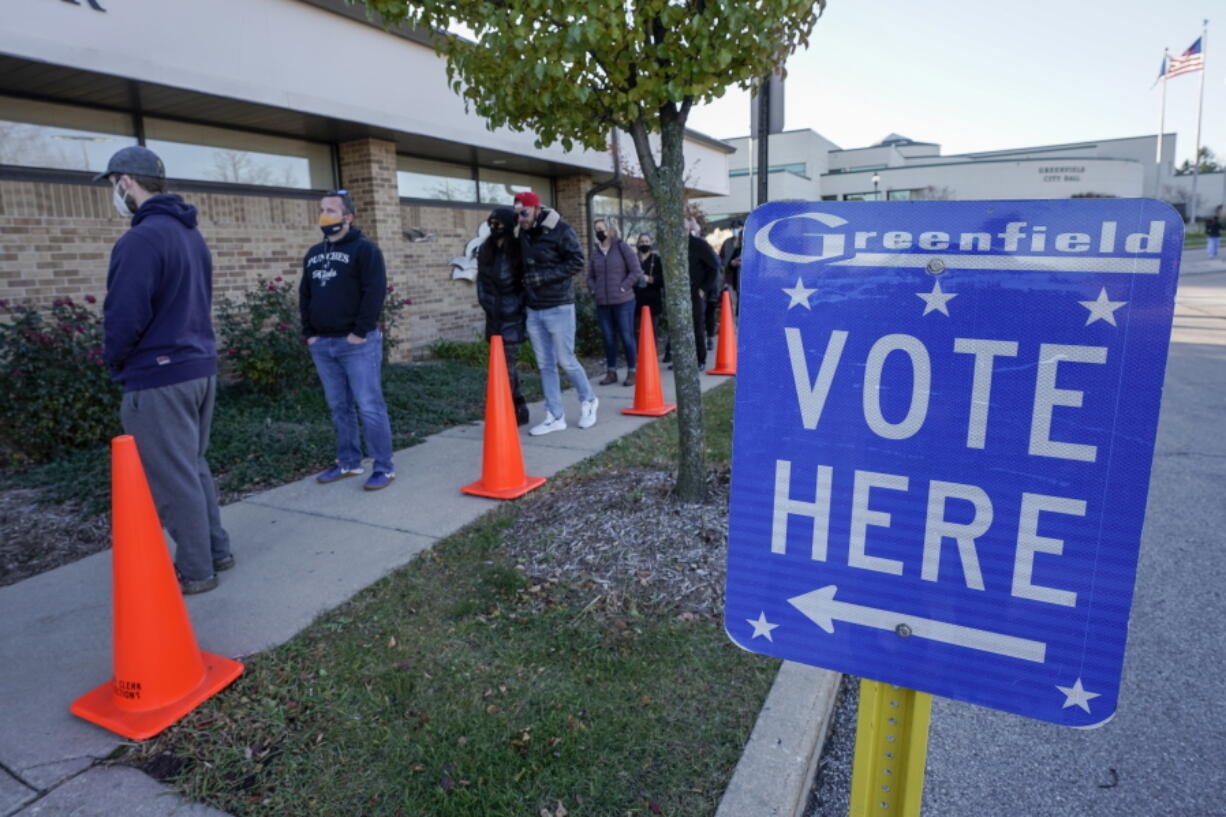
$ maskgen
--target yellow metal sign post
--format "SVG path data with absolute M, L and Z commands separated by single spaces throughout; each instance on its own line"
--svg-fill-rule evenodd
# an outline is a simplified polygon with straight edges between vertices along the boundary
M 861 678 L 849 817 L 916 817 L 920 816 L 932 698 L 930 694 Z

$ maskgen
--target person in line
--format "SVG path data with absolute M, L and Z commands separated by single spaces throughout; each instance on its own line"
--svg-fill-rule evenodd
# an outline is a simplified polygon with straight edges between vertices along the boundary
M 637 237 L 636 245 L 643 274 L 640 285 L 635 288 L 635 329 L 636 343 L 639 336 L 642 307 L 648 307 L 654 336 L 658 345 L 660 341 L 660 316 L 663 311 L 663 290 L 664 284 L 662 259 L 654 249 L 652 235 L 643 232 Z
M 538 195 L 528 190 L 515 195 L 527 309 L 527 329 L 537 361 L 545 399 L 546 413 L 544 420 L 528 432 L 536 436 L 567 429 L 562 399 L 558 366 L 562 367 L 578 392 L 580 403 L 579 427 L 584 430 L 595 424 L 599 402 L 574 351 L 576 324 L 574 276 L 585 268 L 584 257 L 575 231 L 555 210 L 542 206 Z
M 530 422 L 526 401 L 522 394 L 517 366 L 519 346 L 527 338 L 526 319 L 526 305 L 518 241 L 514 234 L 517 222 L 516 212 L 508 207 L 499 207 L 491 211 L 487 220 L 489 235 L 476 251 L 477 273 L 475 281 L 478 300 L 486 315 L 485 334 L 487 340 L 496 334 L 501 336 L 517 423 L 522 426 Z
M 134 437 L 160 520 L 176 543 L 174 563 L 183 594 L 205 593 L 218 586 L 217 573 L 235 566 L 229 536 L 222 525 L 215 485 L 206 457 L 216 396 L 217 353 L 211 317 L 212 287 L 212 256 L 197 226 L 197 209 L 167 191 L 163 160 L 145 147 L 131 146 L 117 151 L 94 181 L 108 180 L 113 187 L 113 203 L 120 214 L 130 220 L 130 229 L 117 240 L 110 257 L 104 306 L 104 357 L 113 378 L 124 386 L 120 412 L 123 430 Z
M 743 245 L 743 222 L 739 219 L 735 219 L 731 222 L 732 236 L 725 240 L 721 246 L 720 257 L 721 267 L 723 271 L 725 289 L 731 290 L 734 314 L 739 314 L 739 290 Z
M 622 385 L 633 386 L 635 382 L 635 368 L 637 361 L 637 348 L 634 332 L 635 288 L 643 273 L 638 256 L 619 236 L 614 226 L 604 220 L 597 220 L 592 224 L 597 246 L 590 256 L 587 277 L 587 285 L 596 302 L 598 319 L 602 335 L 606 360 L 606 375 L 598 384 L 609 385 L 618 382 L 617 359 L 619 337 L 626 356 L 628 372 Z
M 317 481 L 326 484 L 364 473 L 361 440 L 357 419 L 360 413 L 368 453 L 372 459 L 372 473 L 362 487 L 371 491 L 385 488 L 395 479 L 390 422 L 381 384 L 382 342 L 379 320 L 388 287 L 382 250 L 356 227 L 354 203 L 346 190 L 326 193 L 319 202 L 319 225 L 325 239 L 311 248 L 304 258 L 299 297 L 302 331 L 321 381 L 336 432 L 336 465 L 317 475 Z
M 1207 253 L 1209 258 L 1217 257 L 1219 249 L 1221 234 L 1221 227 L 1220 220 L 1215 212 L 1206 221 L 1205 228 L 1207 240 Z
M 716 261 L 716 276 L 714 286 L 705 290 L 704 318 L 705 340 L 707 350 L 712 350 L 717 333 L 722 287 L 722 269 L 719 256 L 712 247 L 712 255 Z M 702 238 L 700 230 L 691 234 Z
M 686 219 L 686 228 L 688 239 L 688 269 L 690 281 L 694 323 L 694 332 L 697 354 L 698 368 L 705 369 L 708 347 L 706 342 L 705 319 L 710 293 L 717 290 L 719 283 L 719 258 L 708 242 L 698 236 L 698 223 L 692 219 Z

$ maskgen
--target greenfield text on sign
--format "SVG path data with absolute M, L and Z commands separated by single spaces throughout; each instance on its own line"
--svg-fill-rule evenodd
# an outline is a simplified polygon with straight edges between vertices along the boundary
M 748 220 L 742 278 L 725 627 L 746 649 L 1058 723 L 1082 726 L 1101 724 L 1115 712 L 1168 346 L 1183 224 L 1170 207 L 1157 201 L 1091 199 L 1055 201 L 780 203 L 761 206 Z

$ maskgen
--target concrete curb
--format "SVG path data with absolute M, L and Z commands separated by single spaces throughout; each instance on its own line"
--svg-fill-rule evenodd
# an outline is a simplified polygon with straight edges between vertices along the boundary
M 802 817 L 815 772 L 830 725 L 842 678 L 842 674 L 785 660 L 778 673 L 716 813 L 716 817 Z

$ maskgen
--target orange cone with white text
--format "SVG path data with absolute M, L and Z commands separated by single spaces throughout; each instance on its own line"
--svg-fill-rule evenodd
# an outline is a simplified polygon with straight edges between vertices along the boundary
M 666 415 L 676 409 L 676 404 L 668 404 L 664 403 L 653 328 L 649 307 L 643 306 L 641 312 L 638 350 L 637 373 L 635 384 L 635 400 L 632 408 L 623 409 L 622 413 L 630 415 L 657 416 Z
M 736 337 L 730 293 L 728 290 L 724 290 L 721 297 L 721 307 L 720 322 L 717 345 L 717 356 L 714 368 L 707 370 L 706 374 L 736 376 L 737 356 Z
M 123 435 L 112 439 L 112 493 L 113 679 L 75 700 L 69 710 L 76 715 L 130 739 L 143 740 L 158 734 L 237 678 L 245 668 L 241 663 L 199 650 L 133 436 Z
M 546 478 L 526 475 L 501 335 L 493 335 L 490 341 L 486 399 L 486 414 L 484 434 L 482 478 L 461 488 L 464 493 L 498 499 L 514 499 L 546 483 Z

